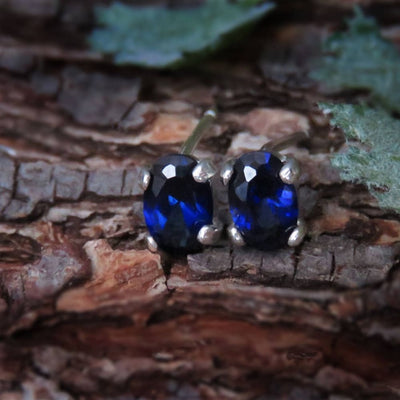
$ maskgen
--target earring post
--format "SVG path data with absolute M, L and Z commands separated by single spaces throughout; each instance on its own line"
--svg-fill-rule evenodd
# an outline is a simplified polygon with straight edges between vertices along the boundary
M 203 116 L 198 123 L 191 134 L 182 146 L 181 150 L 181 154 L 190 155 L 192 154 L 205 132 L 208 130 L 215 120 L 217 116 L 217 112 L 215 108 L 211 108 L 204 113 Z
M 298 131 L 281 139 L 275 140 L 270 141 L 263 146 L 261 150 L 269 151 L 278 152 L 283 150 L 287 148 L 308 138 L 309 136 L 306 132 L 302 131 Z

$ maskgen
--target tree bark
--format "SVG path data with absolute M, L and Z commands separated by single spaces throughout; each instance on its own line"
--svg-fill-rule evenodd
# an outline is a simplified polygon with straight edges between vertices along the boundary
M 308 60 L 317 52 L 317 43 L 349 13 L 349 1 L 278 2 L 277 18 L 268 25 L 268 18 L 254 33 L 246 49 L 228 50 L 192 71 L 161 72 L 116 66 L 86 48 L 85 37 L 91 26 L 94 1 L 10 0 L 0 3 L 0 365 L 0 399 L 272 399 L 331 400 L 400 398 L 400 217 L 380 208 L 364 187 L 343 182 L 328 160 L 331 152 L 342 148 L 343 136 L 317 111 L 316 102 L 326 96 L 307 76 Z M 299 189 L 301 210 L 309 226 L 310 234 L 299 248 L 270 252 L 233 248 L 224 237 L 219 246 L 179 259 L 150 253 L 143 243 L 146 231 L 141 210 L 141 191 L 138 184 L 140 166 L 152 163 L 160 155 L 177 151 L 204 111 L 216 103 L 220 111 L 218 121 L 198 147 L 199 156 L 210 157 L 218 164 L 245 151 L 259 148 L 268 141 L 305 129 L 311 134 L 308 140 L 286 150 L 300 161 L 303 172 Z M 381 18 L 384 34 L 399 44 L 398 27 L 393 20 L 400 10 L 396 1 L 361 1 L 380 18 L 388 8 L 392 14 Z M 220 218 L 227 222 L 227 203 L 225 189 L 216 181 Z M 335 98 L 344 101 L 362 98 L 363 93 L 347 93 Z

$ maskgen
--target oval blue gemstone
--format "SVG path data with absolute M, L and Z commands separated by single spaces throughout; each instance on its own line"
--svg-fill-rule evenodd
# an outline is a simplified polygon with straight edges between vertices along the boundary
M 277 157 L 268 152 L 257 151 L 244 154 L 236 160 L 232 177 L 229 183 L 229 202 L 231 215 L 234 223 L 242 235 L 244 240 L 247 244 L 260 249 L 266 250 L 279 248 L 285 246 L 291 233 L 297 225 L 298 211 L 297 194 L 294 186 L 283 183 L 278 174 L 283 164 Z
M 150 183 L 144 194 L 144 216 L 149 232 L 161 249 L 171 253 L 181 254 L 198 251 L 202 246 L 197 240 L 197 234 L 204 225 L 212 224 L 213 210 L 213 203 L 211 187 L 209 183 L 197 183 L 192 176 L 192 171 L 198 162 L 192 157 L 181 154 L 173 154 L 159 158 L 154 164 L 150 172 L 152 176 Z

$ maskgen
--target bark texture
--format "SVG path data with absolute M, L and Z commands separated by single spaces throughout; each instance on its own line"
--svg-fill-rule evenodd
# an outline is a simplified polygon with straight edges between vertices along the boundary
M 329 161 L 329 153 L 344 145 L 341 132 L 329 128 L 327 120 L 317 111 L 316 101 L 325 97 L 316 84 L 307 78 L 308 60 L 317 52 L 317 44 L 331 28 L 338 27 L 353 3 L 361 3 L 382 20 L 384 34 L 400 44 L 396 18 L 400 13 L 397 1 L 278 1 L 277 13 L 254 32 L 248 46 L 227 51 L 194 71 L 151 72 L 133 68 L 118 68 L 85 47 L 85 36 L 91 27 L 94 1 L 40 0 L 2 0 L 0 6 L 0 400 L 135 399 L 230 399 L 301 400 L 400 399 L 400 217 L 382 210 L 363 187 L 343 183 Z M 138 185 L 139 166 L 151 163 L 157 156 L 177 150 L 193 128 L 204 109 L 216 103 L 221 111 L 218 122 L 201 144 L 196 154 L 213 158 L 217 163 L 299 130 L 310 131 L 310 139 L 286 151 L 298 157 L 303 169 L 299 192 L 302 209 L 310 228 L 310 235 L 301 247 L 271 252 L 232 248 L 225 240 L 217 247 L 178 260 L 150 253 L 144 246 L 145 227 L 141 211 L 141 191 Z M 217 191 L 221 218 L 226 221 L 226 194 L 221 186 Z M 354 99 L 363 94 L 347 93 L 342 99 Z M 192 3 L 182 0 L 171 5 Z

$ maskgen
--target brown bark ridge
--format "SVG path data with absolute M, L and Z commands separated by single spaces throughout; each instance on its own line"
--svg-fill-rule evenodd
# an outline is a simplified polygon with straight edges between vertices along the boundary
M 113 67 L 107 59 L 86 49 L 84 39 L 92 23 L 92 1 L 8 0 L 0 2 L 0 400 L 139 399 L 230 399 L 300 400 L 400 399 L 400 217 L 380 209 L 363 187 L 343 183 L 330 165 L 329 154 L 343 145 L 342 133 L 331 129 L 314 104 L 321 96 L 315 83 L 307 79 L 305 59 L 316 50 L 313 42 L 340 23 L 351 1 L 278 2 L 277 19 L 256 31 L 246 51 L 226 52 L 195 72 L 189 70 L 165 73 Z M 206 108 L 216 103 L 221 111 L 218 122 L 198 148 L 198 155 L 212 157 L 219 166 L 223 160 L 299 130 L 309 131 L 310 139 L 286 151 L 298 157 L 303 169 L 299 192 L 302 209 L 311 233 L 299 248 L 268 252 L 233 248 L 227 243 L 178 260 L 150 253 L 144 245 L 145 228 L 141 210 L 141 192 L 137 182 L 140 166 L 150 163 L 158 156 L 178 149 Z M 385 32 L 398 42 L 398 28 L 392 20 L 400 11 L 395 1 L 357 1 L 375 11 L 386 25 Z M 222 218 L 226 218 L 226 195 L 221 187 L 218 192 Z M 255 55 L 260 45 L 265 49 L 262 61 Z

